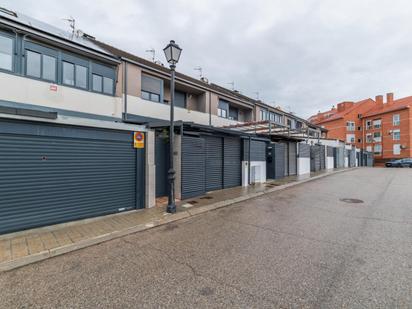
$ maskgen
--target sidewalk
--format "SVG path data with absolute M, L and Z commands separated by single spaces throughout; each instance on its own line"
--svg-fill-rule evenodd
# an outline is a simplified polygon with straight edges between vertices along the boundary
M 186 218 L 252 198 L 264 194 L 272 192 L 330 175 L 348 170 L 342 169 L 308 175 L 304 177 L 294 176 L 284 178 L 280 180 L 270 181 L 264 184 L 253 185 L 248 187 L 239 187 L 211 192 L 204 196 L 179 202 L 176 214 L 167 214 L 164 207 L 157 207 L 128 212 L 45 227 L 10 234 L 0 235 L 0 272 L 9 270 L 49 258 L 130 234 Z

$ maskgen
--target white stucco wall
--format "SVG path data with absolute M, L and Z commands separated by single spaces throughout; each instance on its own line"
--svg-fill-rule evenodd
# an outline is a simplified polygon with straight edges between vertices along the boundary
M 298 175 L 302 175 L 309 174 L 310 172 L 310 158 L 298 158 L 297 161 L 297 173 Z
M 140 97 L 132 96 L 128 95 L 128 113 L 133 114 L 149 117 L 166 120 L 170 120 L 170 106 L 166 104 L 163 104 L 141 99 Z M 185 121 L 192 122 L 204 125 L 209 125 L 209 114 L 196 111 L 192 111 L 184 108 L 175 107 L 175 120 L 180 120 Z M 238 123 L 238 122 L 231 120 L 212 115 L 212 125 L 219 127 Z
M 265 183 L 266 181 L 266 162 L 262 161 L 251 161 L 250 163 L 251 175 L 251 183 Z M 242 186 L 248 186 L 248 171 L 249 173 L 248 165 L 248 161 L 242 161 Z
M 122 114 L 122 102 L 121 98 L 86 91 L 64 86 L 36 80 L 28 78 L 0 72 L 0 100 L 43 106 L 47 107 L 56 108 L 105 116 L 121 118 Z M 56 91 L 50 90 L 52 86 L 57 87 Z
M 346 155 L 344 159 L 345 168 L 349 167 L 349 163 L 348 158 Z
M 327 157 L 326 164 L 326 169 L 333 169 L 334 167 L 334 157 Z

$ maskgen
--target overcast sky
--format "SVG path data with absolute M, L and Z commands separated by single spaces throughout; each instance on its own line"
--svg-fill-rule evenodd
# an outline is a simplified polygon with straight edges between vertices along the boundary
M 203 73 L 210 81 L 228 88 L 232 87 L 229 83 L 233 81 L 236 89 L 249 96 L 254 97 L 258 91 L 260 99 L 270 104 L 275 104 L 305 117 L 345 100 L 359 100 L 388 92 L 395 92 L 395 98 L 412 95 L 412 1 L 317 0 L 283 1 L 273 0 L 262 1 L 218 0 L 105 0 L 95 1 L 73 0 L 67 1 L 45 0 L 0 0 L 0 5 L 23 13 L 68 30 L 68 24 L 61 19 L 72 16 L 76 19 L 77 27 L 101 40 L 146 58 L 151 56 L 144 51 L 153 47 L 156 51 L 156 58 L 165 63 L 162 48 L 172 38 L 184 49 L 177 69 L 182 72 L 195 77 L 199 73 L 192 68 L 202 66 Z

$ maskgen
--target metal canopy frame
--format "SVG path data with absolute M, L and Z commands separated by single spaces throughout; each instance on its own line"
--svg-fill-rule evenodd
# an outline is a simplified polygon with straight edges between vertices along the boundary
M 288 138 L 305 139 L 310 137 L 309 132 L 310 128 L 300 129 L 292 129 L 285 125 L 279 124 L 271 120 L 265 120 L 261 121 L 255 121 L 238 124 L 223 126 L 223 128 L 228 129 L 236 130 L 245 133 L 254 133 L 258 135 L 264 135 L 270 138 Z

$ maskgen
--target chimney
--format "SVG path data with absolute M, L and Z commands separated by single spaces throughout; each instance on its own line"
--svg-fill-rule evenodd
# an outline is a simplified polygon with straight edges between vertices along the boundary
M 377 105 L 378 106 L 382 106 L 383 104 L 383 97 L 382 95 L 378 95 L 375 97 L 375 101 Z
M 385 103 L 389 104 L 392 104 L 394 100 L 394 93 L 387 93 L 386 96 L 386 100 L 387 102 Z

